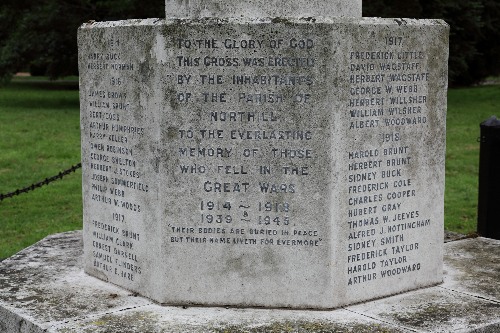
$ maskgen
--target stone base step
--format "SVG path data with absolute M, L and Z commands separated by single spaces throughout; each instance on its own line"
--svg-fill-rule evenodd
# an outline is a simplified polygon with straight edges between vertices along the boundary
M 472 238 L 449 242 L 444 245 L 444 283 L 440 285 L 329 311 L 318 311 L 275 309 L 214 308 L 161 306 L 145 298 L 139 297 L 126 290 L 84 274 L 82 267 L 82 231 L 74 231 L 50 236 L 0 263 L 0 332 L 12 333 L 23 332 L 73 332 L 80 333 L 168 332 L 362 332 L 500 332 L 500 241 L 483 238 Z

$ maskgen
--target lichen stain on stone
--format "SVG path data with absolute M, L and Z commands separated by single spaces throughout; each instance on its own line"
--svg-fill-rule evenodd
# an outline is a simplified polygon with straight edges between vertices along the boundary
M 281 23 L 284 24 L 292 24 L 294 23 L 289 20 L 285 18 L 281 17 L 276 17 L 272 19 L 271 22 L 275 24 Z
M 173 40 L 174 41 L 178 38 L 187 38 L 187 32 L 185 28 L 180 25 L 180 23 L 176 23 L 172 24 L 167 24 L 163 26 L 160 32 L 160 33 L 164 38 L 166 42 L 166 47 L 174 48 L 174 44 L 169 41 Z M 175 36 L 175 39 L 173 38 L 171 37 Z
M 323 321 L 284 321 L 282 322 L 276 322 L 268 325 L 258 326 L 232 325 L 214 328 L 210 332 L 223 333 L 395 333 L 401 331 L 375 324 L 341 324 Z
M 168 101 L 170 108 L 174 111 L 178 109 L 179 107 L 179 103 L 178 105 L 176 94 L 176 90 L 172 87 L 166 87 L 164 91 L 164 95 L 166 100 Z
M 304 18 L 300 18 L 300 20 L 304 20 L 305 21 L 314 23 L 316 22 L 316 18 L 314 17 L 302 17 Z
M 139 75 L 141 78 L 141 82 L 148 82 L 150 79 L 152 75 L 152 71 L 148 63 L 144 62 L 140 62 L 139 65 Z
M 120 315 L 115 314 L 113 315 L 107 315 L 89 323 L 88 327 L 81 331 L 83 333 L 112 332 L 163 332 L 156 324 L 158 321 L 158 315 L 151 312 L 142 312 L 138 313 L 128 313 Z
M 461 242 L 459 247 L 453 250 L 456 253 L 464 253 L 473 254 L 471 257 L 465 258 L 463 256 L 455 257 L 448 255 L 444 259 L 457 270 L 461 272 L 458 278 L 461 284 L 465 284 L 473 291 L 482 295 L 488 295 L 491 297 L 500 297 L 500 286 L 495 282 L 500 272 L 496 268 L 500 262 L 500 248 L 495 244 L 490 244 L 477 240 Z M 476 278 L 481 275 L 481 279 Z
M 161 162 L 161 158 L 159 157 L 155 157 L 150 160 L 154 170 L 157 175 L 159 172 L 159 167 Z
M 403 324 L 422 328 L 434 323 L 439 323 L 450 322 L 453 316 L 452 313 L 452 309 L 453 305 L 451 304 L 442 305 L 429 303 L 430 304 L 424 305 L 412 312 L 400 313 L 395 314 L 393 317 L 401 323 Z
M 176 127 L 168 127 L 166 131 L 165 132 L 165 136 L 169 142 L 170 141 L 173 140 L 178 139 L 179 129 Z
M 244 258 L 241 256 L 238 257 L 229 259 L 228 258 L 226 265 L 228 269 L 239 272 L 243 271 L 244 265 Z
M 500 308 L 500 304 L 496 303 L 486 303 L 485 306 L 487 308 L 496 309 Z

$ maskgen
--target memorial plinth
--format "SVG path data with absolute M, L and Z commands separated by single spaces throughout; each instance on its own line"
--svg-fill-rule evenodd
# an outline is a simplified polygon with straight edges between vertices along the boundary
M 448 39 L 449 26 L 439 20 L 310 17 L 306 18 L 153 19 L 83 24 L 78 33 L 80 77 L 84 213 L 84 257 L 86 273 L 127 288 L 163 304 L 186 304 L 306 308 L 332 308 L 440 283 L 442 279 L 443 208 Z
M 208 307 L 188 307 L 162 306 L 114 285 L 100 281 L 82 272 L 82 231 L 52 235 L 0 263 L 0 333 L 122 333 L 126 332 L 213 333 L 229 332 L 234 333 L 304 332 L 311 333 L 404 333 L 417 332 L 436 333 L 451 332 L 498 333 L 500 329 L 500 259 L 500 241 L 482 238 L 453 241 L 444 245 L 444 283 L 440 285 L 333 310 L 313 311 L 303 310 Z

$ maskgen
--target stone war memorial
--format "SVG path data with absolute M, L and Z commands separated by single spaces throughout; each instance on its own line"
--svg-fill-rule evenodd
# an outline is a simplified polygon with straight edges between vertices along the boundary
M 362 18 L 360 0 L 270 1 L 166 0 L 166 19 L 152 19 L 86 23 L 78 30 L 84 213 L 84 272 L 166 305 L 189 305 L 312 309 L 329 309 L 439 284 L 443 281 L 443 214 L 448 43 L 449 26 L 442 20 Z
M 185 333 L 336 332 L 351 333 L 469 332 L 500 333 L 500 241 L 481 237 L 473 238 L 443 231 L 443 209 L 449 26 L 440 20 L 362 18 L 361 0 L 266 0 L 166 0 L 166 18 L 84 23 L 78 30 L 83 194 L 83 230 L 54 234 L 0 262 L 0 332 L 11 333 Z

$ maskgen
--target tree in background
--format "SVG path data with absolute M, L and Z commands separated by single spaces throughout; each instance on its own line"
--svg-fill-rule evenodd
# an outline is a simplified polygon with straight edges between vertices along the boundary
M 470 83 L 470 82 L 474 83 L 482 79 L 491 75 L 496 76 L 500 75 L 500 2 L 497 0 L 483 0 L 482 3 L 483 7 L 481 19 L 481 25 L 476 45 L 477 53 L 473 60 L 469 64 L 469 70 L 465 73 L 472 73 L 472 77 L 468 80 L 460 78 L 459 82 Z
M 500 3 L 496 0 L 408 0 L 404 2 L 397 0 L 363 0 L 363 16 L 423 18 L 433 19 L 438 18 L 444 19 L 450 26 L 450 44 L 449 81 L 450 85 L 468 85 L 478 83 L 488 77 L 500 75 Z
M 90 20 L 103 21 L 134 18 L 164 17 L 164 0 L 40 0 L 36 1 L 28 0 L 2 0 L 0 7 L 0 79 L 7 80 L 17 71 L 28 70 L 35 75 L 46 75 L 51 78 L 55 78 L 78 74 L 76 31 L 81 24 Z
M 0 79 L 9 79 L 14 72 L 29 69 L 33 74 L 44 75 L 54 78 L 70 75 L 77 75 L 77 53 L 76 30 L 80 24 L 89 20 L 105 21 L 135 18 L 164 17 L 164 0 L 1 0 L 0 11 Z M 468 85 L 477 83 L 491 75 L 500 75 L 500 0 L 363 0 L 363 16 L 385 17 L 426 18 L 442 18 L 451 25 L 450 42 L 449 85 Z

